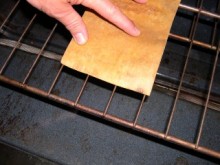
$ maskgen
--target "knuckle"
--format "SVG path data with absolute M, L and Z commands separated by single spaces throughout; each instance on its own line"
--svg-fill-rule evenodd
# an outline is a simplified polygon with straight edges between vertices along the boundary
M 115 16 L 118 15 L 119 11 L 119 8 L 117 6 L 113 5 L 107 9 L 107 13 L 111 16 Z
M 79 20 L 72 20 L 71 22 L 67 22 L 69 23 L 65 25 L 68 30 L 73 30 L 74 28 L 74 31 L 79 31 L 81 29 L 82 25 L 81 21 Z

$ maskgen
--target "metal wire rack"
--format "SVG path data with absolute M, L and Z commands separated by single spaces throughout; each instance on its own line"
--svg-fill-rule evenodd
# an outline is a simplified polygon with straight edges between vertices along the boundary
M 40 13 L 34 11 L 33 17 L 29 18 L 25 27 L 21 27 L 22 31 L 14 37 L 8 37 L 7 35 L 10 30 L 9 25 L 17 11 L 21 7 L 23 2 L 19 0 L 8 8 L 7 14 L 1 22 L 0 30 L 1 34 L 0 41 L 0 45 L 1 49 L 7 49 L 6 53 L 1 53 L 0 68 L 0 82 L 19 88 L 70 107 L 72 107 L 84 112 L 143 133 L 199 152 L 216 158 L 220 158 L 220 150 L 218 145 L 215 149 L 208 146 L 203 146 L 201 139 L 208 135 L 204 133 L 206 120 L 213 120 L 208 115 L 209 112 L 220 113 L 220 75 L 220 65 L 219 61 L 220 43 L 219 37 L 220 1 L 216 1 L 216 8 L 215 10 L 204 7 L 207 1 L 200 0 L 194 4 L 188 4 L 188 1 L 181 2 L 174 23 L 179 24 L 183 22 L 184 29 L 188 28 L 188 32 L 181 32 L 173 25 L 165 52 L 165 57 L 170 45 L 181 51 L 184 46 L 183 54 L 180 66 L 180 73 L 175 76 L 171 76 L 166 72 L 162 64 L 170 63 L 164 57 L 154 85 L 154 91 L 170 96 L 171 100 L 171 106 L 163 105 L 168 112 L 166 121 L 158 121 L 163 123 L 163 129 L 159 130 L 143 123 L 143 115 L 151 115 L 145 110 L 150 108 L 148 104 L 150 97 L 125 90 L 113 85 L 97 80 L 91 76 L 68 70 L 66 67 L 59 63 L 62 52 L 50 50 L 50 44 L 54 39 L 54 33 L 59 28 L 59 24 L 55 22 L 53 26 L 48 28 L 48 37 L 42 36 L 43 44 L 38 45 L 27 39 L 36 23 Z M 202 109 L 198 119 L 198 125 L 194 131 L 193 138 L 188 138 L 180 137 L 172 134 L 172 129 L 175 124 L 175 118 L 178 108 L 178 103 L 183 102 L 187 104 L 192 104 Z M 195 67 L 191 65 L 193 52 L 198 50 L 207 53 L 210 60 L 208 71 L 205 81 L 205 85 L 200 82 L 199 87 L 192 81 L 192 75 L 189 81 L 189 70 Z M 129 107 L 132 103 L 137 108 L 133 110 L 133 116 L 126 115 L 126 112 L 117 112 L 117 106 L 115 106 L 117 97 L 122 97 L 129 101 L 118 103 L 118 106 L 123 106 L 130 111 Z M 67 72 L 71 72 L 69 81 L 64 82 L 73 85 L 72 91 L 67 91 L 60 82 Z M 42 65 L 42 59 L 53 65 L 50 71 L 42 75 L 41 79 L 37 78 L 47 66 Z M 28 58 L 27 63 L 21 65 L 15 62 L 18 55 L 24 59 Z M 91 102 L 97 102 L 97 106 L 90 106 L 89 102 L 82 101 L 85 96 L 90 97 Z M 89 87 L 95 81 L 100 82 L 95 87 L 96 93 L 91 93 Z M 209 35 L 203 32 L 203 26 L 207 25 L 211 30 Z M 213 141 L 219 141 L 219 136 L 218 132 L 214 132 Z M 97 95 L 107 90 L 106 98 L 102 98 Z M 186 118 L 192 117 L 192 113 L 187 113 Z M 35 82 L 39 81 L 41 85 L 37 86 Z M 176 54 L 168 53 L 171 56 L 177 56 Z M 189 25 L 184 19 L 190 20 Z M 43 70 L 41 71 L 35 71 L 39 68 Z M 191 136 L 189 131 L 186 136 Z M 9 73 L 10 67 L 13 71 Z M 58 90 L 59 85 L 61 86 Z

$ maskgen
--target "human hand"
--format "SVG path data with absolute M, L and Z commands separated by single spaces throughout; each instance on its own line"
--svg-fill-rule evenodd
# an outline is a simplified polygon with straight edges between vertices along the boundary
M 127 33 L 133 36 L 138 36 L 140 33 L 140 31 L 131 20 L 120 11 L 120 9 L 113 5 L 110 0 L 27 0 L 29 3 L 38 9 L 44 12 L 48 15 L 55 18 L 56 19 L 65 25 L 65 26 L 70 32 L 77 43 L 81 45 L 86 43 L 88 39 L 88 33 L 86 29 L 86 27 L 82 19 L 78 13 L 72 8 L 72 5 L 77 5 L 81 4 L 85 6 L 94 10 L 106 19 L 114 24 Z M 139 3 L 144 3 L 147 1 L 145 0 L 133 0 Z

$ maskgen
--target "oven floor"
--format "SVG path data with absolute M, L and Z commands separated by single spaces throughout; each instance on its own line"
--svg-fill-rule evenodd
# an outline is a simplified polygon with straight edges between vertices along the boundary
M 33 165 L 42 165 L 40 164 L 47 165 L 56 165 L 58 164 L 51 161 L 47 160 L 43 158 L 37 157 L 39 156 L 32 155 L 28 153 L 15 148 L 11 146 L 10 146 L 0 143 L 0 164 L 5 165 L 14 165 L 12 164 L 20 165 L 18 164 L 26 165 L 24 164 Z
M 176 146 L 148 136 L 140 134 L 87 115 L 70 108 L 65 107 L 31 95 L 27 93 L 24 94 L 18 90 L 9 88 L 0 83 L 0 139 L 2 143 L 0 150 L 1 155 L 10 155 L 10 157 L 0 158 L 3 164 L 14 159 L 19 164 L 36 164 L 50 164 L 54 162 L 61 164 L 146 164 L 173 164 L 177 165 L 198 164 L 217 164 L 217 160 L 212 159 L 188 150 L 182 149 Z M 158 104 L 164 104 L 162 99 Z M 9 148 L 8 144 L 14 146 Z M 45 158 L 52 161 L 52 162 L 43 159 Z M 29 161 L 31 163 L 25 163 Z

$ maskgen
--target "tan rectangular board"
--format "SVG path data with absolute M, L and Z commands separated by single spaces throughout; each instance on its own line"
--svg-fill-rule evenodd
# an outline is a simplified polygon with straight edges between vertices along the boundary
M 148 95 L 150 95 L 156 75 L 165 47 L 171 26 L 179 4 L 179 0 L 148 0 L 146 4 L 138 4 L 131 0 L 111 0 L 116 5 L 131 19 L 132 19 L 141 31 L 141 35 L 137 37 L 130 36 L 115 26 L 100 17 L 91 11 L 86 11 L 83 17 L 83 19 L 88 29 L 89 36 L 89 40 L 84 46 L 77 45 L 73 39 L 67 48 L 61 61 L 61 63 L 77 71 L 85 73 L 102 80 L 124 88 Z

